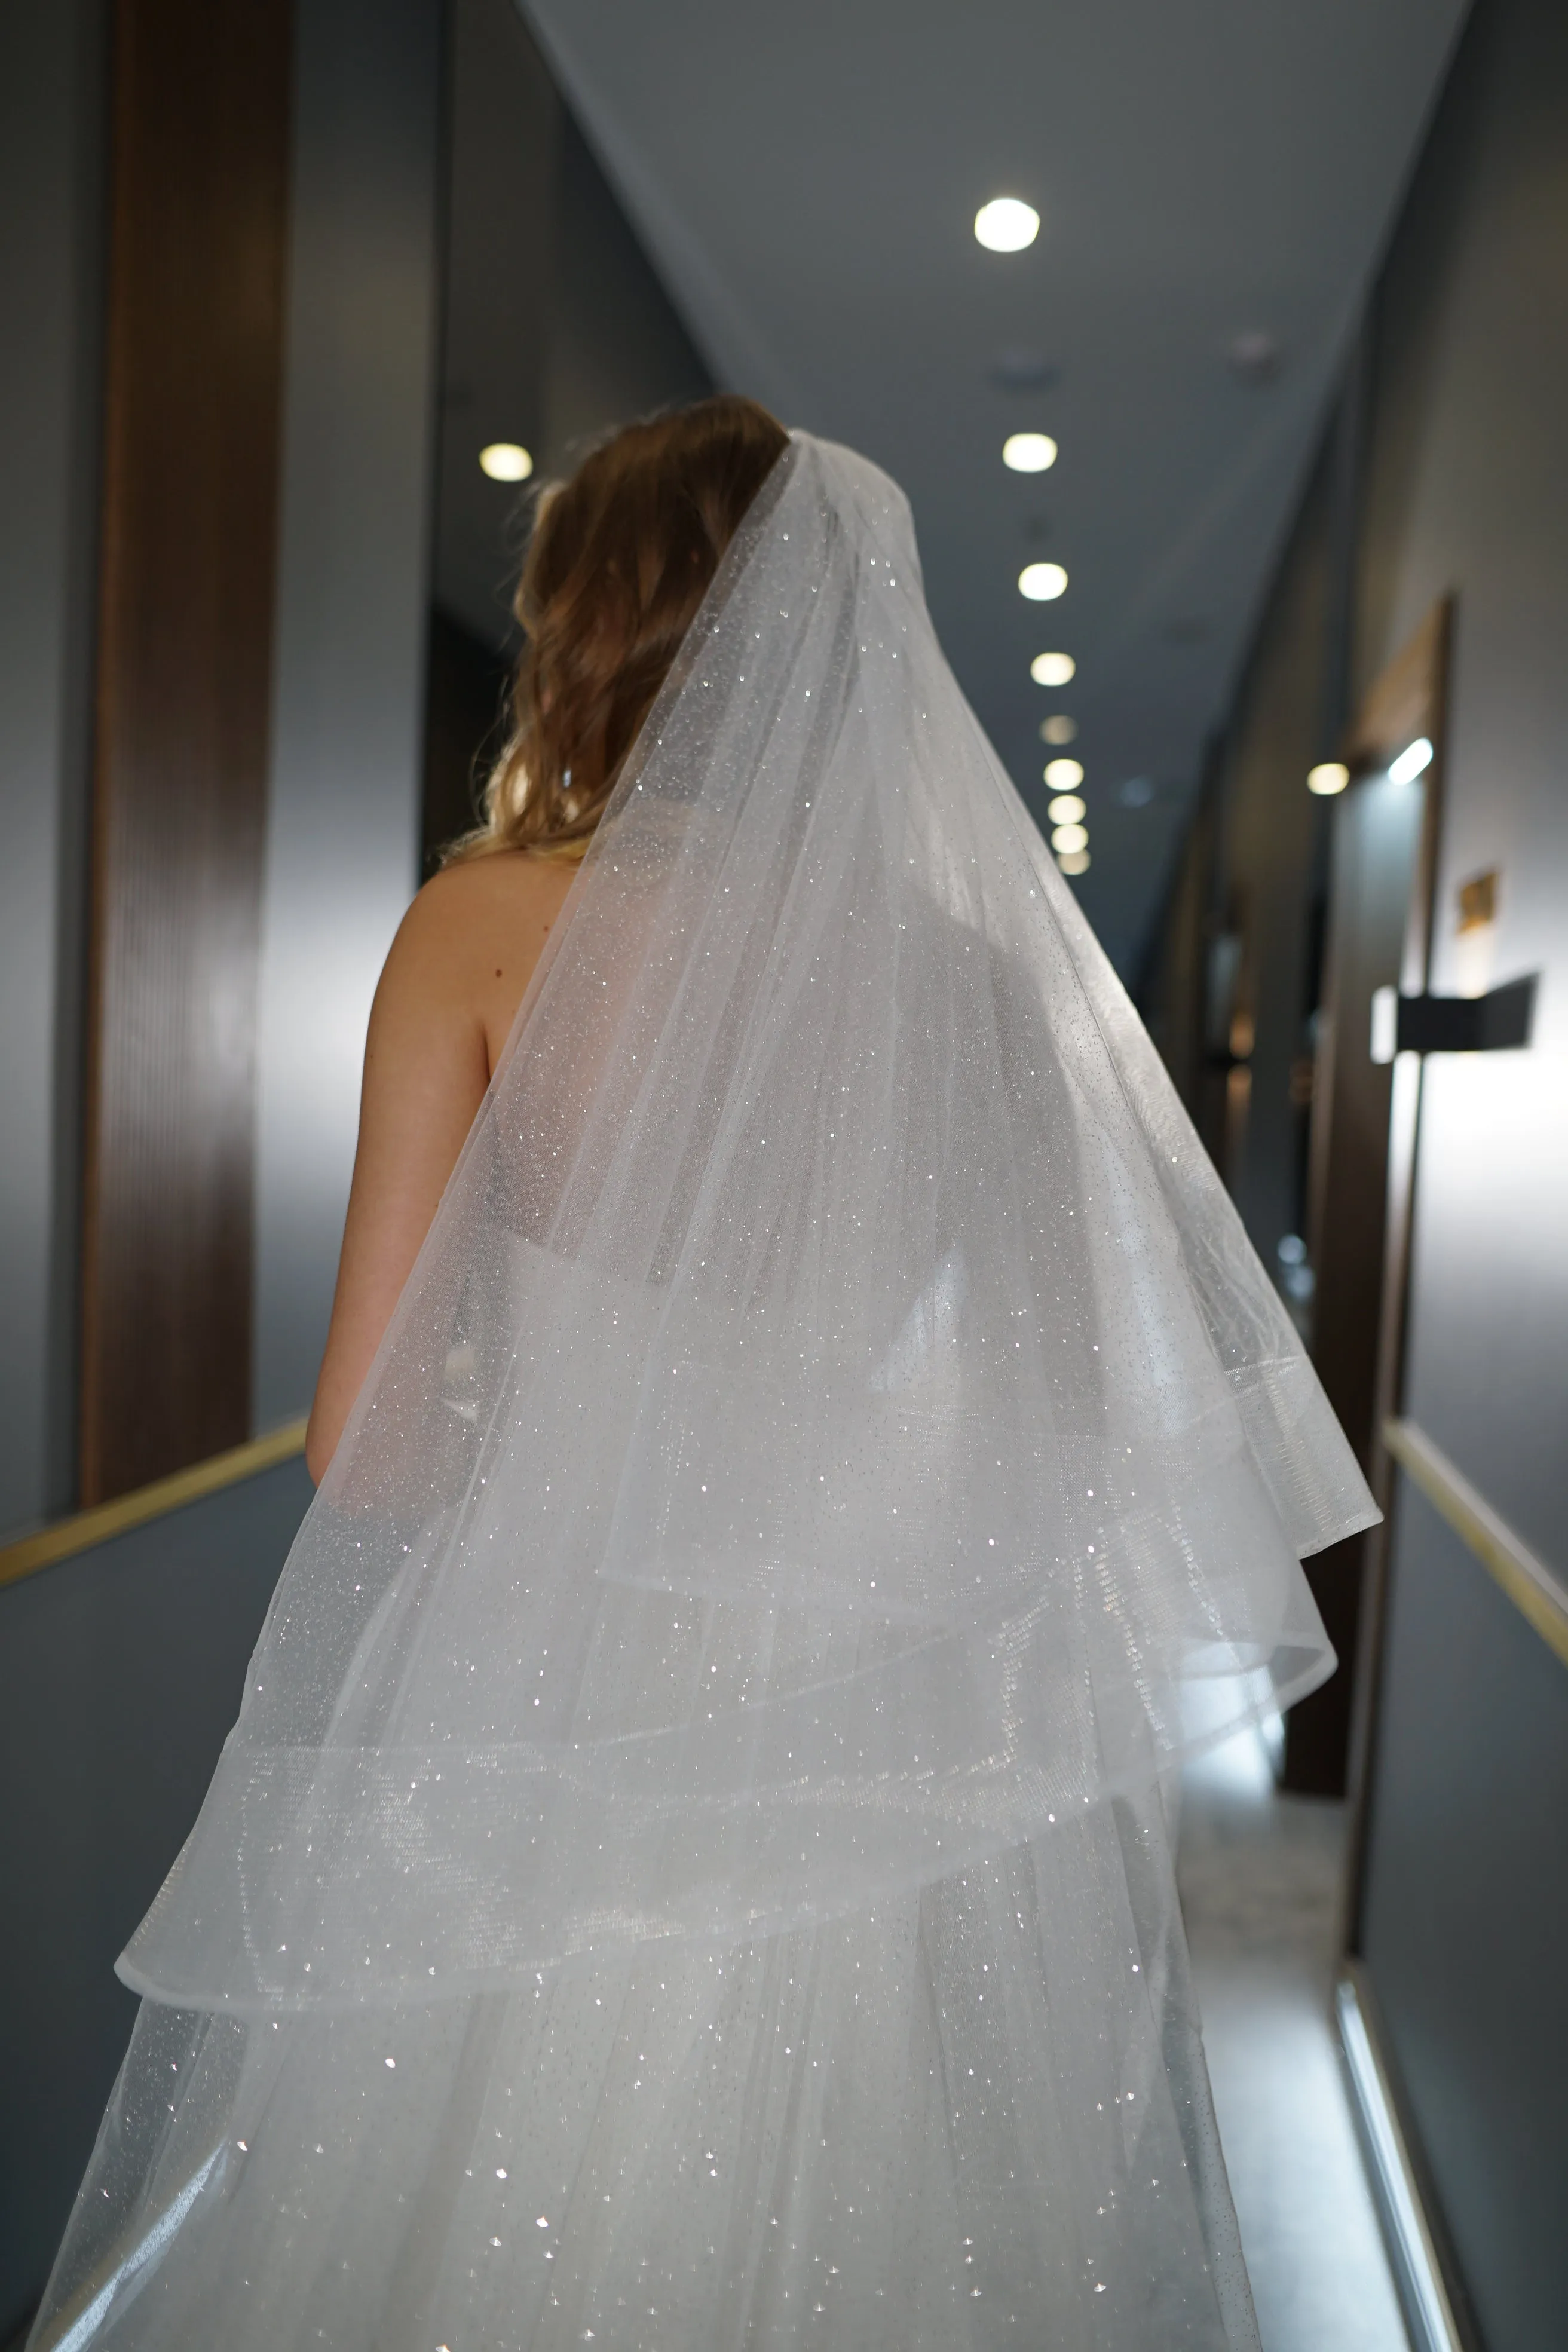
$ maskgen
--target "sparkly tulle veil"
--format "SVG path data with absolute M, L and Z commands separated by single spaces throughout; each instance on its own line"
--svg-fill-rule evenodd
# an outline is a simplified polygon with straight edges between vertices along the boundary
M 795 435 L 734 540 L 597 833 L 342 1445 L 285 1569 L 206 1805 L 120 1972 L 148 2001 L 54 2285 L 48 2342 L 198 2342 L 142 2292 L 223 2189 L 267 2036 L 315 2033 L 314 2096 L 353 2033 L 475 2034 L 474 2021 L 637 1973 L 862 1934 L 868 1916 L 927 1920 L 940 1887 L 1066 1869 L 1114 1819 L 1124 1853 L 1162 1774 L 1196 1747 L 1289 1703 L 1332 1665 L 1299 1558 L 1370 1523 L 1372 1502 L 1293 1331 L 1129 1003 L 946 667 L 926 614 L 907 503 L 866 460 Z M 1085 2346 L 1237 2342 L 1164 2320 L 1112 2330 L 1108 2305 Z M 748 2333 L 685 2340 L 779 2344 L 746 2304 Z M 510 2342 L 475 2325 L 451 2346 Z M 880 2340 L 846 2319 L 839 2348 Z

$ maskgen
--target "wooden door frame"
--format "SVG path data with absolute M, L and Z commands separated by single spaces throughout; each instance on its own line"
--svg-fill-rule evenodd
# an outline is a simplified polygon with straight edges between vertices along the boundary
M 1405 914 L 1397 978 L 1402 993 L 1425 993 L 1430 968 L 1437 847 L 1441 824 L 1453 601 L 1444 597 L 1367 689 L 1342 740 L 1341 754 L 1352 778 L 1348 794 L 1334 805 L 1339 824 L 1353 793 L 1384 772 L 1393 759 L 1418 736 L 1429 739 L 1434 753 L 1423 775 L 1422 812 Z M 1400 1054 L 1391 1070 L 1376 1278 L 1379 1287 L 1369 1356 L 1357 1352 L 1340 1371 L 1353 1399 L 1331 1393 L 1382 1509 L 1391 1507 L 1392 1481 L 1381 1432 L 1386 1413 L 1398 1410 L 1402 1391 L 1415 1159 L 1421 1092 L 1420 1058 Z M 1308 1794 L 1354 1791 L 1364 1777 L 1379 1665 L 1387 1545 L 1382 1528 L 1348 1540 L 1326 1587 L 1324 1606 L 1336 1589 L 1354 1615 L 1336 1637 L 1348 1651 L 1342 1670 L 1352 1678 L 1341 1714 L 1288 1732 L 1284 1785 Z M 1347 1051 L 1365 1051 L 1364 1040 L 1345 1031 L 1346 1014 L 1327 999 L 1314 1090 L 1308 1230 L 1321 1252 L 1335 1148 L 1334 1122 L 1336 1057 Z M 1335 937 L 1350 910 L 1331 903 L 1325 975 L 1334 988 L 1342 961 Z
M 1384 1517 L 1363 1538 L 1363 1590 L 1348 1782 L 1351 1814 L 1346 1881 L 1345 1947 L 1352 1955 L 1360 1951 L 1373 1777 L 1382 1691 L 1397 1470 L 1384 1436 L 1388 1423 L 1404 1410 L 1410 1283 L 1424 1067 L 1420 1055 L 1395 1055 L 1389 1133 L 1384 1281 L 1379 1310 L 1375 1396 L 1369 1482 Z M 1413 882 L 1400 982 L 1401 994 L 1423 994 L 1430 988 L 1449 731 L 1449 704 L 1457 601 L 1452 592 L 1438 601 L 1405 647 L 1373 683 L 1347 741 L 1347 763 L 1386 758 L 1387 747 L 1425 732 L 1433 745 L 1420 849 Z
M 1418 1055 L 1401 1053 L 1392 1064 L 1385 1167 L 1381 1277 L 1375 1328 L 1371 1429 L 1349 1433 L 1364 1453 L 1366 1475 L 1384 1518 L 1360 1539 L 1360 1590 L 1351 1694 L 1346 1787 L 1352 1809 L 1346 1928 L 1352 1950 L 1358 1937 L 1370 1785 L 1382 1679 L 1394 1476 L 1384 1435 L 1384 1423 L 1403 1408 L 1416 1163 L 1424 1066 Z M 1381 772 L 1405 745 L 1422 735 L 1433 744 L 1404 929 L 1398 980 L 1401 994 L 1422 995 L 1429 987 L 1435 931 L 1436 893 L 1445 790 L 1455 599 L 1447 594 L 1438 601 L 1364 694 L 1342 740 L 1342 754 L 1354 783 Z M 1313 1134 L 1311 1183 L 1314 1202 L 1321 1204 L 1333 1141 L 1331 1129 Z

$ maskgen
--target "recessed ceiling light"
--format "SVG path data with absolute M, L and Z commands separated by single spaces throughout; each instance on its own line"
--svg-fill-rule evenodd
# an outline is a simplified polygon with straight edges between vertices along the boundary
M 1077 721 L 1067 714 L 1058 713 L 1047 717 L 1041 724 L 1039 731 L 1041 740 L 1050 744 L 1062 745 L 1075 740 L 1079 730 Z
M 1315 794 L 1325 796 L 1337 794 L 1346 788 L 1350 780 L 1348 767 L 1339 761 L 1321 762 L 1310 769 L 1307 778 L 1308 790 Z
M 1072 656 L 1060 652 L 1045 652 L 1036 656 L 1030 666 L 1030 676 L 1037 684 L 1047 687 L 1058 687 L 1069 683 L 1076 672 L 1076 664 Z
M 1150 779 L 1141 776 L 1134 776 L 1124 781 L 1119 789 L 1117 797 L 1123 805 L 1131 808 L 1142 808 L 1150 804 L 1155 797 L 1155 786 Z
M 1058 865 L 1062 873 L 1070 877 L 1077 877 L 1089 869 L 1090 858 L 1087 848 L 1074 852 L 1058 855 Z
M 1064 758 L 1050 761 L 1044 769 L 1044 782 L 1054 790 L 1068 791 L 1075 789 L 1083 782 L 1085 772 L 1081 763 L 1075 759 Z
M 513 482 L 528 479 L 534 469 L 534 461 L 530 451 L 520 444 L 499 442 L 485 446 L 479 452 L 479 466 L 488 478 L 500 481 Z
M 1391 782 L 1400 785 L 1414 781 L 1430 763 L 1434 755 L 1434 746 L 1428 739 L 1422 737 L 1415 740 L 1389 764 L 1387 772 Z
M 1000 252 L 1012 252 L 1025 249 L 1036 240 L 1040 226 L 1039 214 L 1026 203 L 1013 197 L 998 197 L 983 205 L 975 215 L 973 226 L 976 239 L 988 249 Z
M 1052 562 L 1037 562 L 1026 565 L 1019 574 L 1018 586 L 1023 595 L 1032 601 L 1050 601 L 1061 596 L 1068 584 L 1068 573 L 1061 564 Z
M 1030 474 L 1047 471 L 1056 461 L 1058 452 L 1057 441 L 1049 436 L 1039 432 L 1027 431 L 1011 434 L 1005 441 L 1002 452 L 1004 462 L 1010 469 Z
M 1069 854 L 1086 849 L 1089 837 L 1087 830 L 1080 823 L 1070 823 L 1058 825 L 1052 833 L 1052 847 L 1059 854 Z
M 1080 823 L 1087 812 L 1085 801 L 1076 793 L 1063 793 L 1052 798 L 1047 808 L 1047 817 L 1053 825 Z

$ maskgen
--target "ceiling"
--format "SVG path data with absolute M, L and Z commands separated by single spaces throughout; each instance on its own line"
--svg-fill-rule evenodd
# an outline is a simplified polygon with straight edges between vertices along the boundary
M 521 0 L 528 21 L 682 314 L 722 384 L 755 393 L 787 421 L 856 445 L 889 468 L 912 497 L 933 618 L 961 680 L 1021 789 L 1043 810 L 1041 719 L 1058 710 L 1078 721 L 1093 862 L 1077 887 L 1110 952 L 1130 972 L 1154 919 L 1210 731 L 1218 721 L 1360 303 L 1413 161 L 1466 0 Z M 1019 255 L 987 253 L 971 233 L 975 208 L 999 192 L 1025 197 L 1043 216 L 1037 243 Z M 1033 478 L 1003 468 L 1003 437 L 1030 426 L 1058 439 L 1058 465 Z M 1068 592 L 1054 604 L 1025 603 L 1016 577 L 1038 554 L 1068 567 Z M 1049 647 L 1076 656 L 1074 684 L 1051 693 L 1030 682 L 1029 658 Z M 1233 353 L 1242 336 L 1266 336 L 1265 366 L 1238 372 Z

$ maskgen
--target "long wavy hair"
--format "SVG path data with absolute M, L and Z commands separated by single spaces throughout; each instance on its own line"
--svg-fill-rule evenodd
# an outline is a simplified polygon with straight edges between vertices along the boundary
M 728 544 L 788 439 L 784 428 L 757 402 L 724 394 L 624 427 L 594 449 L 569 479 L 542 491 L 513 608 L 526 637 L 510 692 L 511 732 L 483 791 L 483 824 L 447 850 L 447 861 L 512 848 L 559 857 L 581 856 Z

